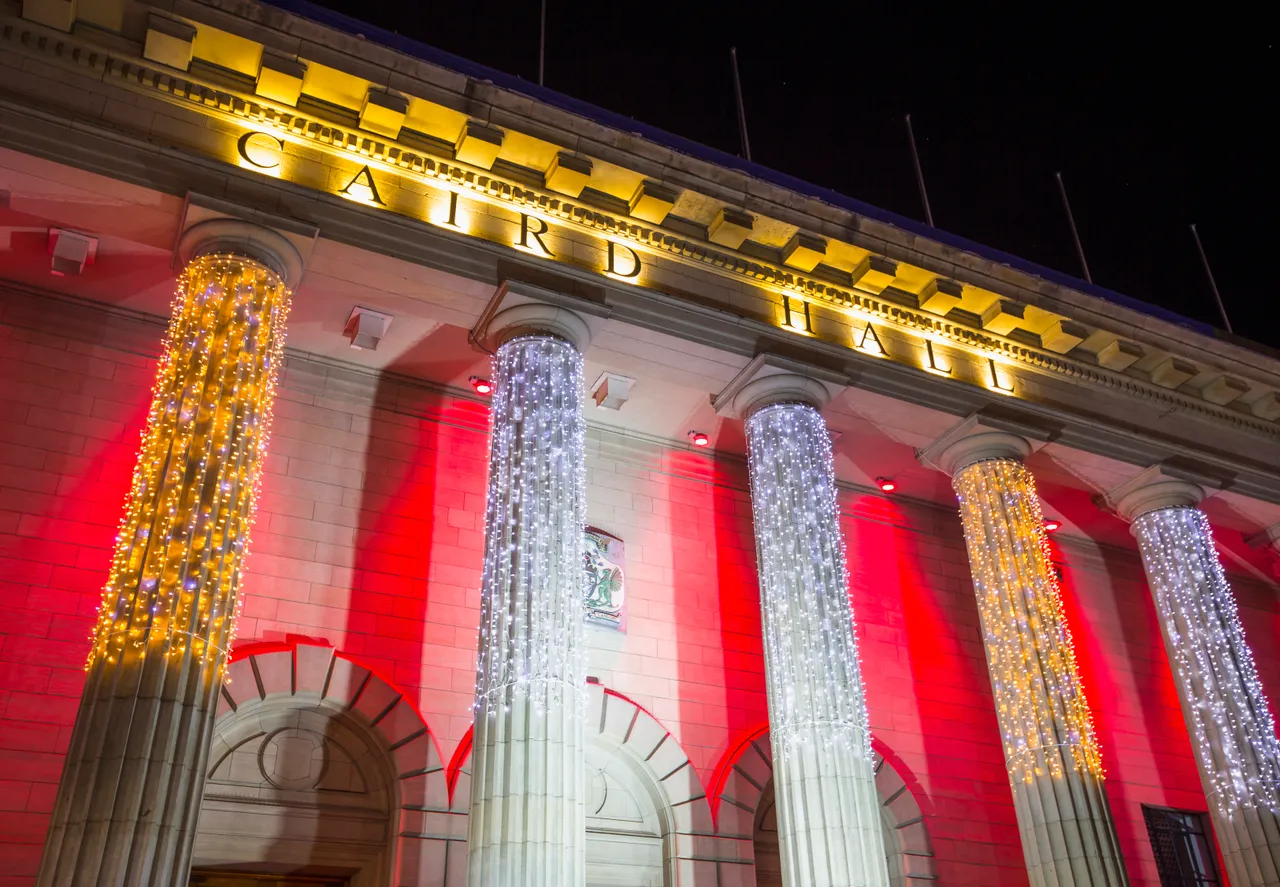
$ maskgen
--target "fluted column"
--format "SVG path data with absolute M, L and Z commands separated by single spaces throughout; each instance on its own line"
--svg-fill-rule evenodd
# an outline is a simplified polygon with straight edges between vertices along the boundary
M 1113 508 L 1132 525 L 1149 583 L 1218 842 L 1231 884 L 1270 887 L 1280 886 L 1280 753 L 1272 715 L 1261 687 L 1231 591 L 1217 555 L 1208 521 L 1197 505 L 1207 492 L 1202 485 L 1154 467 L 1106 496 Z
M 590 338 L 585 323 L 574 314 L 542 304 L 527 304 L 501 311 L 488 328 L 505 341 L 495 353 L 492 419 L 468 844 L 468 877 L 471 887 L 528 887 L 534 885 L 581 887 L 585 884 L 585 773 L 584 754 L 585 674 L 583 623 L 585 485 L 582 351 Z
M 1017 434 L 985 426 L 971 418 L 921 453 L 921 460 L 950 474 L 958 498 L 1016 814 L 1031 887 L 1099 887 L 1128 883 L 1104 786 L 1101 759 L 1062 607 L 1061 592 L 1049 559 L 1041 509 L 1033 477 L 1021 461 L 1030 451 L 1029 441 Z
M 867 714 L 849 596 L 843 540 L 839 525 L 831 441 L 819 407 L 827 399 L 826 387 L 803 376 L 778 374 L 747 383 L 734 402 L 746 421 L 762 615 L 762 621 L 783 885 L 787 887 L 887 887 L 889 880 L 873 767 Z
M 93 637 L 87 679 L 64 768 L 37 883 L 42 887 L 178 887 L 186 884 L 218 692 L 234 630 L 241 568 L 247 549 L 257 487 L 267 443 L 276 370 L 281 357 L 291 284 L 302 262 L 284 237 L 240 223 L 206 223 L 206 241 L 186 240 L 197 252 L 182 272 L 148 418 Z

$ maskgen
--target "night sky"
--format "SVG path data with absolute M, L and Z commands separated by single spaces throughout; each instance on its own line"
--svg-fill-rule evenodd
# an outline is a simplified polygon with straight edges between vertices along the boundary
M 1279 348 L 1280 333 L 1272 328 L 1279 275 L 1263 267 L 1273 252 L 1277 193 L 1274 26 L 1223 4 L 1182 16 L 1177 5 L 1150 6 L 1148 17 L 1110 7 L 892 3 L 621 3 L 548 0 L 547 87 L 730 153 L 740 152 L 728 48 L 737 45 L 753 161 L 904 215 L 924 219 L 902 116 L 911 113 L 937 226 L 1078 277 L 1081 271 L 1052 173 L 1062 170 L 1094 283 L 1222 327 L 1188 224 L 1196 221 L 1236 333 Z M 406 4 L 403 0 L 324 0 L 323 5 L 533 82 L 537 80 L 539 1 Z

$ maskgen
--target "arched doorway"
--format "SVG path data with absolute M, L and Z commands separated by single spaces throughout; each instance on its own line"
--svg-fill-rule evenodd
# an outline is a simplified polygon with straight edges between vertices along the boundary
M 587 887 L 665 887 L 667 818 L 654 801 L 654 788 L 647 778 L 615 751 L 589 740 L 585 751 L 588 790 L 587 807 Z
M 339 651 L 320 645 L 258 644 L 241 650 L 223 687 L 212 739 L 192 861 L 192 887 L 383 887 L 446 882 L 451 867 L 465 872 L 465 814 L 451 809 L 446 771 L 427 727 L 410 701 L 387 681 Z
M 781 887 L 781 864 L 774 792 L 771 743 L 766 727 L 742 740 L 726 761 L 720 782 L 718 830 L 723 834 L 751 835 L 757 887 Z M 880 819 L 892 887 L 904 887 L 920 881 L 937 881 L 931 841 L 922 811 L 908 784 L 912 779 L 909 772 L 891 762 L 892 753 L 877 741 L 873 761 L 877 793 L 880 799 Z

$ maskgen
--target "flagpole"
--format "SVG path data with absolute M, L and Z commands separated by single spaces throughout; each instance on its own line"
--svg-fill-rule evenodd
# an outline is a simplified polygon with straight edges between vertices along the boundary
M 1226 331 L 1233 334 L 1233 330 L 1217 285 L 1195 224 L 1191 224 L 1190 229 L 1194 239 L 1213 294 L 1225 326 Z
M 926 222 L 930 227 L 934 227 L 931 209 L 913 130 L 911 120 L 911 116 L 908 112 L 905 117 L 914 167 L 925 215 Z
M 539 86 L 544 86 L 545 61 L 546 21 L 547 0 L 542 0 L 541 5 L 540 30 L 538 82 Z
M 741 139 L 744 157 L 747 161 L 751 162 L 751 153 L 748 136 L 744 105 L 737 61 L 736 47 L 731 47 L 731 60 L 735 95 Z
M 1072 211 L 1070 206 L 1061 172 L 1055 172 L 1055 176 L 1080 262 L 1082 266 L 1084 278 L 1089 283 L 1093 282 L 1085 256 Z

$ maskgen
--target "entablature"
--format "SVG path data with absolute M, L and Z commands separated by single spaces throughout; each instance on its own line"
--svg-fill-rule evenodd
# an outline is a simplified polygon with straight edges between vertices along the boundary
M 565 270 L 587 270 L 614 289 L 621 284 L 718 305 L 718 310 L 768 324 L 798 347 L 835 344 L 852 359 L 885 358 L 938 378 L 1011 396 L 1051 402 L 1045 380 L 1135 399 L 1272 440 L 1280 435 L 1280 366 L 1263 355 L 1053 284 L 981 257 L 610 128 L 498 86 L 260 5 L 180 0 L 164 7 L 115 0 L 123 9 L 117 34 L 98 21 L 66 33 L 11 15 L 0 21 L 5 53 L 46 63 L 5 91 L 32 99 L 39 80 L 66 82 L 66 70 L 181 109 L 181 123 L 102 103 L 96 121 L 139 137 L 203 155 L 255 175 L 358 201 L 367 211 L 388 212 L 565 265 Z M 456 214 L 463 204 L 475 223 L 460 226 Z M 190 57 L 171 43 L 189 38 Z M 190 126 L 190 115 L 204 119 L 203 129 Z

